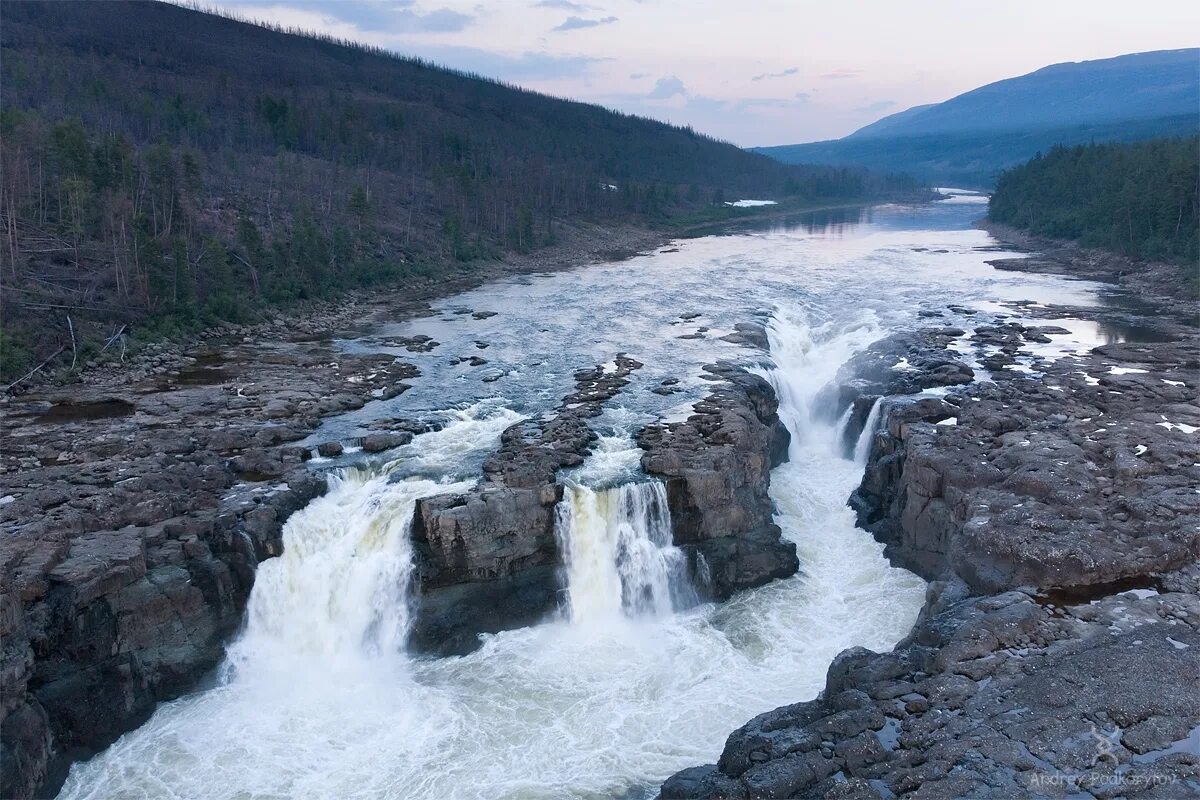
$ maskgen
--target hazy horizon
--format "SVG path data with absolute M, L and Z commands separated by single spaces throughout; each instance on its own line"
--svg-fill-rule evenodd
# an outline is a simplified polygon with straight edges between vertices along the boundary
M 742 146 L 786 144 L 837 138 L 885 116 L 916 105 L 939 102 L 982 85 L 1023 74 L 1054 63 L 1100 59 L 1136 52 L 1194 47 L 1200 16 L 1192 4 L 1173 0 L 1148 0 L 1135 10 L 1114 0 L 1091 2 L 981 4 L 964 13 L 961 5 L 943 0 L 905 9 L 877 0 L 832 7 L 765 0 L 733 7 L 715 0 L 525 0 L 494 4 L 465 0 L 218 0 L 213 7 L 245 17 L 347 38 L 540 91 L 694 128 Z

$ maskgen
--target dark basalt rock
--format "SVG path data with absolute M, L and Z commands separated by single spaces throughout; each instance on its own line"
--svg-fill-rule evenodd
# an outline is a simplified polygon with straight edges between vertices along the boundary
M 1022 586 L 1044 588 L 1108 583 L 1151 572 L 1177 569 L 1200 555 L 1200 495 L 1193 490 L 1200 482 L 1200 444 L 1172 424 L 1200 426 L 1200 407 L 1183 377 L 1200 350 L 1194 342 L 1104 346 L 1088 357 L 1047 364 L 1042 380 L 1008 380 L 974 386 L 955 408 L 936 400 L 913 406 L 899 401 L 886 404 L 882 431 L 875 439 L 863 481 L 851 500 L 861 524 L 888 546 L 888 557 L 930 579 L 957 574 L 976 592 L 995 592 Z M 1112 363 L 1130 365 L 1146 372 L 1112 375 Z M 1094 387 L 1084 379 L 1089 372 L 1103 376 Z M 928 424 L 954 416 L 954 426 Z
M 739 322 L 734 325 L 734 331 L 719 338 L 724 341 L 756 348 L 765 351 L 769 350 L 769 339 L 765 326 L 759 322 Z
M 620 355 L 612 373 L 599 368 L 576 373 L 577 387 L 550 420 L 518 422 L 503 433 L 499 450 L 484 463 L 484 480 L 464 495 L 442 495 L 418 501 L 413 528 L 417 570 L 416 611 L 409 642 L 414 651 L 439 654 L 466 653 L 478 646 L 478 634 L 534 624 L 555 612 L 559 603 L 561 554 L 554 534 L 556 507 L 564 492 L 555 479 L 559 470 L 582 463 L 596 437 L 586 423 L 624 386 L 639 363 Z M 798 567 L 794 546 L 781 540 L 768 491 L 770 469 L 786 458 L 788 436 L 778 418 L 774 393 L 765 381 L 729 364 L 708 367 L 708 374 L 720 383 L 686 423 L 647 426 L 638 437 L 645 471 L 665 481 L 676 543 L 690 555 L 694 574 L 706 575 L 712 596 L 724 598 L 736 591 L 793 574 Z
M 281 531 L 286 517 L 324 491 L 325 481 L 304 468 L 310 450 L 292 445 L 311 431 L 318 414 L 360 406 L 373 392 L 385 396 L 412 369 L 388 356 L 338 356 L 325 347 L 277 342 L 266 352 L 228 347 L 224 368 L 230 376 L 253 370 L 254 382 L 185 382 L 172 387 L 122 374 L 101 389 L 73 388 L 75 402 L 110 401 L 128 391 L 127 414 L 94 413 L 43 415 L 57 395 L 4 400 L 7 441 L 0 455 L 0 525 L 0 798 L 55 794 L 72 760 L 88 757 L 143 721 L 158 703 L 188 691 L 223 658 L 223 646 L 239 627 L 258 561 L 282 552 Z M 357 395 L 343 390 L 351 377 Z
M 961 329 L 944 327 L 896 333 L 879 341 L 857 354 L 841 367 L 835 379 L 817 395 L 815 406 L 830 421 L 849 406 L 853 410 L 844 431 L 843 448 L 850 454 L 865 425 L 874 402 L 881 397 L 914 394 L 933 388 L 969 384 L 974 378 L 974 371 L 958 358 L 958 354 L 946 348 L 965 333 Z
M 1200 635 L 1195 626 L 1200 604 L 1194 590 L 1142 596 L 1123 594 L 1076 606 L 1046 606 L 1021 591 L 965 600 L 962 585 L 933 584 L 926 613 L 911 635 L 890 654 L 857 648 L 843 652 L 830 666 L 824 691 L 816 700 L 779 708 L 756 717 L 729 737 L 717 764 L 685 770 L 664 782 L 660 797 L 674 800 L 843 797 L 1000 798 L 1068 795 L 1090 787 L 1097 796 L 1184 797 L 1200 791 L 1200 756 L 1189 743 L 1200 725 Z
M 603 405 L 629 383 L 629 376 L 642 365 L 635 360 L 619 354 L 610 373 L 599 367 L 576 373 L 576 390 L 563 401 L 555 415 L 548 420 L 519 422 L 503 432 L 499 449 L 483 463 L 484 479 L 464 495 L 440 495 L 418 501 L 413 526 L 416 572 L 415 614 L 408 645 L 420 653 L 461 654 L 479 647 L 478 635 L 532 624 L 554 612 L 558 605 L 560 556 L 554 534 L 555 506 L 562 497 L 562 487 L 555 482 L 558 470 L 582 463 L 596 437 L 586 422 L 601 413 Z
M 734 592 L 794 574 L 799 566 L 793 543 L 782 540 L 780 531 L 773 521 L 773 505 L 768 492 L 771 469 L 786 460 L 789 437 L 778 416 L 776 396 L 767 381 L 738 367 L 722 363 L 705 368 L 710 374 L 727 382 L 693 407 L 695 413 L 684 422 L 646 426 L 638 437 L 638 443 L 646 452 L 642 460 L 643 471 L 665 482 L 676 544 L 686 551 L 701 575 L 707 570 L 712 597 L 727 598 Z
M 832 662 L 820 697 L 764 713 L 730 736 L 718 763 L 684 770 L 662 784 L 661 798 L 990 798 L 1079 796 L 1169 798 L 1200 795 L 1200 694 L 1200 494 L 1200 434 L 1188 431 L 1200 427 L 1200 346 L 1194 336 L 1176 341 L 1104 345 L 1085 355 L 1037 365 L 1041 376 L 998 371 L 993 381 L 960 388 L 942 398 L 887 397 L 890 390 L 908 394 L 926 380 L 883 381 L 877 371 L 865 385 L 885 396 L 863 481 L 850 500 L 861 524 L 885 544 L 889 559 L 932 580 L 918 625 L 891 653 L 849 649 Z M 975 341 L 1009 357 L 1051 331 L 1006 323 L 978 327 Z M 875 400 L 862 394 L 855 415 Z M 909 364 L 928 363 L 910 353 Z

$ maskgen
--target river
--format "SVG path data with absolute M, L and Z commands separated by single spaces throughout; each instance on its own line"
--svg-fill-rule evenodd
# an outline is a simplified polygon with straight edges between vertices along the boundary
M 287 521 L 283 556 L 261 563 L 243 630 L 230 646 L 227 660 L 205 689 L 161 706 L 150 720 L 97 756 L 73 767 L 60 798 L 637 798 L 653 796 L 660 781 L 680 768 L 715 760 L 728 733 L 759 712 L 816 696 L 833 656 L 851 646 L 888 649 L 909 631 L 924 600 L 924 581 L 885 562 L 880 545 L 857 527 L 845 501 L 861 476 L 863 449 L 845 458 L 836 421 L 812 413 L 813 399 L 851 354 L 930 310 L 944 311 L 943 323 L 971 329 L 972 310 L 1015 300 L 1088 306 L 1099 302 L 1097 285 L 992 269 L 986 260 L 1010 256 L 970 223 L 984 212 L 983 197 L 960 194 L 940 203 L 814 215 L 764 230 L 686 240 L 630 260 L 500 281 L 437 303 L 432 314 L 340 343 L 344 348 L 393 351 L 422 369 L 409 392 L 326 422 L 312 440 L 353 439 L 375 418 L 436 418 L 442 426 L 373 461 L 355 453 L 313 465 L 330 471 L 330 491 Z M 558 517 L 565 589 L 562 613 L 545 624 L 486 637 L 481 649 L 464 657 L 420 659 L 405 655 L 410 516 L 417 498 L 469 487 L 505 426 L 546 413 L 571 389 L 573 371 L 610 361 L 622 351 L 646 364 L 594 425 L 601 437 L 588 461 L 570 473 Z M 719 358 L 742 361 L 773 383 L 792 439 L 788 461 L 771 474 L 777 523 L 799 551 L 801 573 L 719 604 L 699 604 L 672 543 L 662 487 L 639 473 L 633 433 L 650 419 L 681 417 L 708 388 L 700 367 Z M 752 318 L 767 321 L 771 357 L 719 338 Z M 1110 332 L 1079 325 L 1053 342 L 1061 353 L 1095 344 Z M 427 352 L 411 352 L 403 342 L 427 335 L 441 344 Z M 648 391 L 672 377 L 683 391 L 668 396 Z

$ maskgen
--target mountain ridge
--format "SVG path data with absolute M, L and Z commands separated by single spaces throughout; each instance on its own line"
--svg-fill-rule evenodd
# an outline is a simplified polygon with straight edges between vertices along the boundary
M 1120 55 L 1111 58 L 1053 64 L 1026 74 L 990 83 L 935 104 L 913 107 L 873 122 L 840 139 L 751 149 L 789 163 L 849 164 L 877 169 L 910 171 L 926 180 L 988 186 L 1000 170 L 1019 163 L 1056 144 L 1077 144 L 1092 141 L 1134 141 L 1146 138 L 1194 134 L 1200 123 L 1200 47 Z

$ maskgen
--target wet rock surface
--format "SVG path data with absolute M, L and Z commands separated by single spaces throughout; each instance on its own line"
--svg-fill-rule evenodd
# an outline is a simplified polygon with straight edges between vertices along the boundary
M 288 516 L 324 490 L 325 481 L 306 467 L 309 449 L 297 446 L 326 414 L 360 407 L 367 401 L 400 393 L 413 368 L 388 356 L 346 356 L 322 339 L 248 344 L 233 336 L 208 340 L 221 351 L 219 374 L 191 379 L 187 368 L 96 370 L 83 387 L 36 390 L 4 401 L 5 446 L 0 457 L 0 521 L 5 529 L 0 541 L 3 710 L 0 796 L 28 797 L 39 787 L 52 793 L 72 760 L 93 753 L 148 717 L 157 703 L 187 691 L 222 658 L 224 645 L 240 624 L 258 561 L 281 552 L 281 528 Z
M 408 644 L 415 651 L 445 655 L 467 653 L 479 646 L 479 635 L 533 624 L 553 613 L 558 605 L 560 555 L 555 537 L 555 508 L 564 493 L 557 479 L 558 470 L 580 465 L 597 437 L 588 424 L 629 381 L 629 376 L 642 365 L 635 360 L 618 354 L 610 371 L 601 366 L 575 373 L 576 388 L 547 419 L 522 421 L 503 432 L 499 449 L 483 463 L 484 480 L 464 494 L 434 496 L 417 502 L 413 527 L 416 573 L 415 615 Z
M 721 363 L 707 367 L 708 374 L 724 382 L 694 407 L 686 421 L 646 426 L 638 436 L 638 444 L 644 451 L 642 470 L 665 483 L 676 545 L 688 554 L 694 573 L 706 577 L 711 596 L 723 600 L 735 592 L 794 574 L 799 567 L 794 544 L 782 539 L 780 529 L 773 523 L 773 504 L 769 496 L 770 470 L 787 459 L 789 436 L 777 414 L 778 402 L 770 385 L 760 377 L 730 364 Z
M 949 327 L 939 327 L 896 333 L 875 343 L 853 357 L 839 369 L 837 376 L 831 384 L 820 392 L 816 400 L 817 411 L 832 420 L 844 409 L 850 408 L 849 416 L 843 429 L 843 447 L 847 456 L 851 454 L 876 402 L 886 396 L 915 394 L 930 389 L 963 385 L 974 381 L 975 373 L 959 353 L 948 349 L 949 345 L 966 333 L 963 329 Z
M 779 708 L 759 716 L 730 736 L 717 764 L 685 770 L 663 784 L 661 798 L 839 798 L 1188 797 L 1200 792 L 1200 695 L 1193 690 L 1200 680 L 1200 634 L 1195 625 L 1200 606 L 1194 574 L 1186 577 L 1187 591 L 1133 592 L 1060 606 L 1019 591 L 972 598 L 961 584 L 932 584 L 926 611 L 911 635 L 892 652 L 880 654 L 859 648 L 844 651 L 830 666 L 825 691 L 818 699 Z M 1148 664 L 1170 676 L 1157 681 Z M 1164 691 L 1164 681 L 1180 691 Z
M 915 404 L 901 400 L 887 402 L 862 484 L 851 500 L 861 524 L 887 545 L 889 558 L 931 580 L 955 574 L 980 594 L 1027 586 L 1042 588 L 1102 584 L 1186 565 L 1200 553 L 1200 441 L 1193 431 L 1200 427 L 1199 381 L 1200 344 L 1195 341 L 1105 345 L 1088 354 L 1040 364 L 1037 378 L 1005 370 L 994 372 L 995 381 Z
M 557 612 L 560 604 L 562 556 L 555 532 L 556 506 L 564 497 L 560 471 L 582 464 L 596 436 L 588 424 L 625 385 L 640 363 L 619 355 L 610 369 L 597 368 L 576 373 L 577 388 L 548 419 L 520 422 L 503 433 L 499 450 L 483 463 L 484 479 L 466 494 L 436 496 L 418 501 L 413 530 L 417 566 L 416 613 L 408 644 L 416 651 L 443 655 L 469 652 L 479 646 L 479 634 L 534 624 Z M 764 380 L 730 364 L 709 366 L 707 375 L 717 383 L 685 422 L 647 425 L 637 437 L 644 472 L 665 482 L 675 543 L 688 554 L 691 571 L 716 599 L 796 573 L 798 566 L 794 545 L 781 539 L 768 492 L 771 468 L 786 459 L 788 435 L 778 418 L 774 392 Z
M 889 560 L 932 580 L 924 610 L 912 633 L 887 654 L 852 648 L 834 660 L 819 698 L 761 714 L 729 737 L 718 763 L 680 771 L 662 785 L 661 798 L 1176 798 L 1200 795 L 1200 524 L 1200 336 L 1176 319 L 1162 319 L 1146 341 L 1116 342 L 1054 358 L 1041 348 L 1063 329 L 977 312 L 973 331 L 926 328 L 887 338 L 853 359 L 826 392 L 827 412 L 850 406 L 846 438 L 851 449 L 878 397 L 880 404 L 863 481 L 850 500 L 861 524 L 885 544 Z M 1104 310 L 1025 308 L 1022 317 L 1059 318 Z M 976 380 L 939 382 L 940 376 L 974 371 Z

